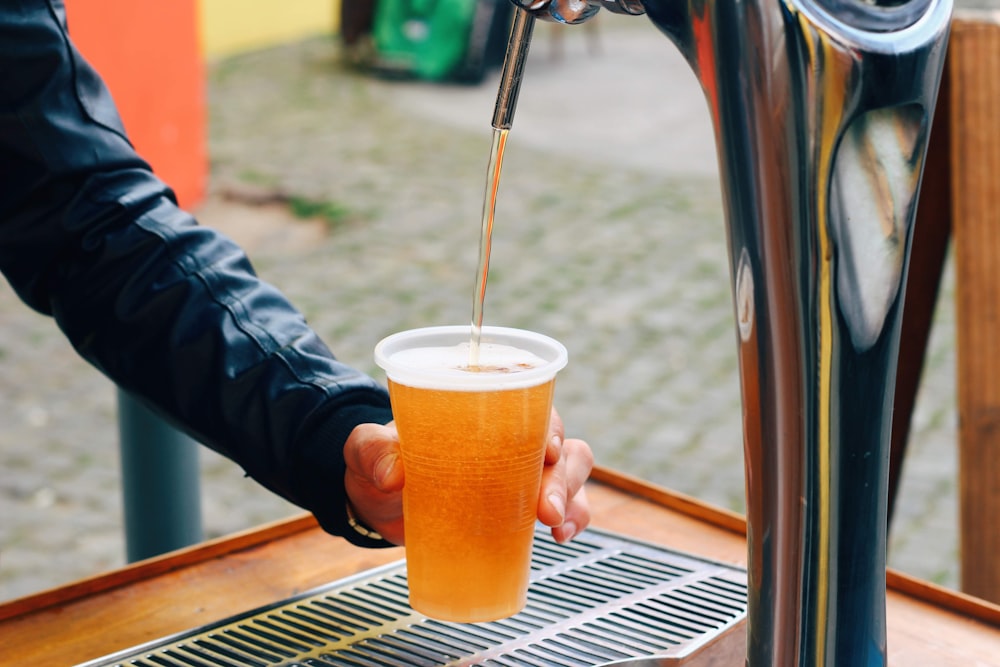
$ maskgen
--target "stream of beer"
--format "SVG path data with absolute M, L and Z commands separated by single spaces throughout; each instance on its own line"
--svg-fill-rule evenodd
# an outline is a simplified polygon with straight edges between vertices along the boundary
M 483 314 L 489 268 L 494 217 L 505 143 L 509 129 L 494 129 L 485 185 L 479 255 L 473 299 L 471 336 L 469 355 L 469 368 L 474 369 L 479 366 L 480 348 L 483 320 Z

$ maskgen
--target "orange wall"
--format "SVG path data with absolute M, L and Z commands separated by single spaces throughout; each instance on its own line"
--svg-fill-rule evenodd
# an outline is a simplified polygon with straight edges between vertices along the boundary
M 127 131 L 139 154 L 149 162 L 157 174 L 174 189 L 184 208 L 194 208 L 204 197 L 207 175 L 206 121 L 204 68 L 198 36 L 197 0 L 66 0 L 70 35 L 82 53 L 102 76 L 112 92 Z

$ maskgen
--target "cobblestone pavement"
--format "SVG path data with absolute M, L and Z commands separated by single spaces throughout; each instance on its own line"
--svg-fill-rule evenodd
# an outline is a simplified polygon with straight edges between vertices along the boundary
M 600 462 L 733 509 L 743 508 L 743 478 L 738 385 L 723 222 L 709 121 L 695 79 L 670 44 L 643 22 L 602 16 L 596 47 L 579 33 L 563 35 L 561 57 L 553 42 L 556 26 L 538 28 L 504 165 L 486 312 L 486 322 L 533 328 L 565 341 L 572 359 L 557 388 L 557 403 L 571 433 L 590 441 Z M 260 273 L 291 296 L 342 359 L 374 373 L 371 350 L 381 336 L 410 326 L 468 322 L 496 79 L 475 87 L 378 80 L 341 67 L 335 43 L 319 39 L 222 61 L 210 69 L 211 197 L 198 212 L 203 224 L 218 225 L 246 244 Z M 76 358 L 51 321 L 24 308 L 4 283 L 0 299 L 0 599 L 19 596 L 123 564 L 114 389 L 106 380 Z M 890 564 L 946 585 L 956 585 L 956 487 L 952 273 L 947 273 L 891 539 Z M 206 450 L 202 458 L 205 527 L 211 537 L 299 511 L 246 480 L 237 467 Z M 287 203 L 252 206 L 248 200 L 273 196 Z

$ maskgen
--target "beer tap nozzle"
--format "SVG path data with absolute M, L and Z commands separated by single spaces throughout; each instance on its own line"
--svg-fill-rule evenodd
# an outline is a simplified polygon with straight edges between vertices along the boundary
M 491 126 L 498 130 L 510 130 L 528 53 L 535 17 L 523 8 L 518 8 L 515 12 L 504 62 Z

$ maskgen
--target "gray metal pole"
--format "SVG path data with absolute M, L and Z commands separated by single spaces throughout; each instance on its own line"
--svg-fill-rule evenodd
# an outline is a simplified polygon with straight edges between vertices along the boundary
M 124 517 L 127 560 L 132 562 L 203 541 L 201 515 L 198 455 L 198 443 L 169 425 L 125 392 L 118 389 L 120 444 Z

